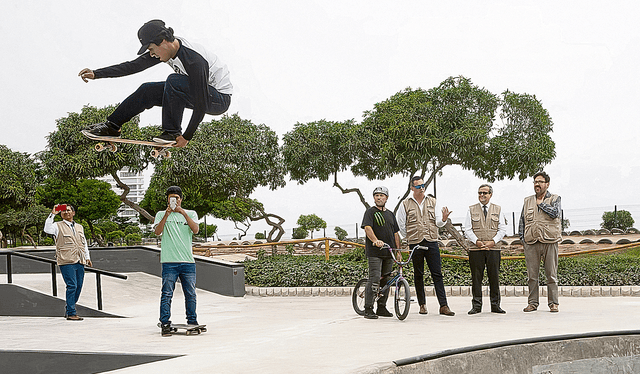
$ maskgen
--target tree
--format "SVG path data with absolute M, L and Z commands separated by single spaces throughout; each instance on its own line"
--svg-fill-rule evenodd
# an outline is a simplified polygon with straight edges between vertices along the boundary
M 130 144 L 119 145 L 117 152 L 102 151 L 97 153 L 94 148 L 96 142 L 85 137 L 80 132 L 86 125 L 105 121 L 108 114 L 114 110 L 113 106 L 98 109 L 90 106 L 85 106 L 80 113 L 69 113 L 70 116 L 56 120 L 57 129 L 47 137 L 48 143 L 45 150 L 37 154 L 38 159 L 44 164 L 45 173 L 47 177 L 67 181 L 73 181 L 83 179 L 93 179 L 107 175 L 111 176 L 123 191 L 119 198 L 125 204 L 149 219 L 153 219 L 149 213 L 127 198 L 130 188 L 121 181 L 117 173 L 125 167 L 132 172 L 138 172 L 144 170 L 150 162 L 161 163 L 150 156 L 151 148 Z M 138 127 L 139 117 L 135 118 L 123 125 L 121 131 L 124 138 L 143 140 L 159 134 L 162 130 L 157 126 L 151 126 L 143 128 Z
M 28 153 L 14 152 L 4 145 L 0 145 L 0 214 L 6 213 L 12 211 L 11 218 L 7 217 L 5 223 L 10 227 L 9 222 L 16 223 L 21 222 L 26 225 L 17 224 L 24 228 L 30 225 L 32 214 L 37 209 L 33 207 L 35 200 L 34 198 L 36 187 L 40 179 L 39 174 L 40 165 Z M 23 218 L 26 220 L 17 219 L 15 215 L 20 215 L 19 211 L 30 208 L 34 209 L 24 213 Z M 4 224 L 0 224 L 0 238 L 5 244 L 7 238 L 2 232 Z
M 298 218 L 297 223 L 302 229 L 311 233 L 311 237 L 313 240 L 313 232 L 321 229 L 325 229 L 327 226 L 326 222 L 315 214 L 308 215 L 302 215 Z
M 285 170 L 276 134 L 265 125 L 257 125 L 234 114 L 206 123 L 202 123 L 187 147 L 181 152 L 157 165 L 149 188 L 141 205 L 153 211 L 167 208 L 164 192 L 168 186 L 177 185 L 181 187 L 185 196 L 184 208 L 196 210 L 199 217 L 210 214 L 217 218 L 232 220 L 240 230 L 246 232 L 251 222 L 263 219 L 273 227 L 268 237 L 270 241 L 278 241 L 284 233 L 282 226 L 284 219 L 274 214 L 266 213 L 262 204 L 249 196 L 257 187 L 264 186 L 273 190 L 285 185 L 284 176 Z
M 612 212 L 604 212 L 602 218 L 603 222 L 601 223 L 601 227 L 610 230 L 617 228 L 621 230 L 626 230 L 633 227 L 634 221 L 630 212 L 625 210 L 619 210 Z
M 10 209 L 0 215 L 0 230 L 5 230 L 6 232 L 13 233 L 15 238 L 19 237 L 24 238 L 36 248 L 37 244 L 29 232 L 29 228 L 37 228 L 37 232 L 41 232 L 45 222 L 52 209 L 39 205 L 32 205 L 26 208 L 18 210 Z
M 472 170 L 476 176 L 491 182 L 500 179 L 517 177 L 522 180 L 540 170 L 555 157 L 555 145 L 548 134 L 552 131 L 552 118 L 533 95 L 513 93 L 507 90 L 497 95 L 475 85 L 466 77 L 450 77 L 434 88 L 428 90 L 408 88 L 375 105 L 373 110 L 365 112 L 363 122 L 357 125 L 354 121 L 336 122 L 323 121 L 300 124 L 284 136 L 283 152 L 285 164 L 293 179 L 302 184 L 315 177 L 324 182 L 333 174 L 335 184 L 343 193 L 356 192 L 365 207 L 370 207 L 358 188 L 345 189 L 338 184 L 338 173 L 347 169 L 357 176 L 365 176 L 370 180 L 387 178 L 396 175 L 420 175 L 428 186 L 447 165 L 458 165 L 467 170 Z M 402 200 L 410 193 L 409 182 Z M 495 121 L 498 114 L 501 121 Z
M 335 232 L 336 238 L 340 240 L 344 240 L 346 239 L 348 234 L 346 230 L 345 230 L 340 227 L 336 226 L 334 230 Z
M 217 231 L 217 225 L 206 225 L 206 231 L 205 228 L 205 223 L 201 222 L 200 224 L 199 222 L 199 231 L 197 235 L 196 233 L 196 236 L 204 238 L 205 240 L 209 237 L 213 238 L 215 234 Z M 207 235 L 205 238 L 205 230 Z

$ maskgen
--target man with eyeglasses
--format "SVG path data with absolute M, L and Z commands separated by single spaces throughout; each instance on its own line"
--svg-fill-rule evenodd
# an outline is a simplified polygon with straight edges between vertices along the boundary
M 494 189 L 489 184 L 482 184 L 478 190 L 479 203 L 470 206 L 465 219 L 464 230 L 465 235 L 476 247 L 469 250 L 469 263 L 472 280 L 472 309 L 467 313 L 471 315 L 480 313 L 482 308 L 482 282 L 486 266 L 490 289 L 491 312 L 502 314 L 506 313 L 500 306 L 499 274 L 501 254 L 500 248 L 495 245 L 506 235 L 506 219 L 499 205 L 489 203 Z
M 456 314 L 448 307 L 442 274 L 440 252 L 438 244 L 438 229 L 445 225 L 451 212 L 445 207 L 440 208 L 436 204 L 436 198 L 430 195 L 425 195 L 426 186 L 421 176 L 411 177 L 412 195 L 403 201 L 396 214 L 396 218 L 400 229 L 400 235 L 406 238 L 411 250 L 418 245 L 427 249 L 416 249 L 412 257 L 416 293 L 420 307 L 419 314 L 427 314 L 426 299 L 424 287 L 424 266 L 425 260 L 430 271 L 440 308 L 438 313 L 452 317 Z M 436 218 L 436 212 L 441 212 L 440 216 Z
M 56 247 L 56 261 L 59 267 L 61 274 L 66 285 L 66 300 L 65 319 L 72 321 L 82 321 L 84 318 L 77 316 L 76 304 L 80 296 L 83 284 L 84 276 L 84 265 L 92 266 L 87 243 L 82 225 L 74 222 L 75 210 L 73 206 L 66 204 L 56 204 L 51 213 L 45 222 L 44 231 L 49 234 L 54 235 Z M 62 221 L 54 222 L 55 216 L 61 212 Z
M 528 306 L 523 309 L 524 312 L 532 312 L 538 309 L 539 303 L 539 274 L 541 259 L 544 263 L 548 294 L 548 305 L 551 312 L 558 312 L 558 289 L 557 280 L 558 258 L 558 244 L 561 240 L 561 200 L 560 196 L 548 192 L 550 176 L 542 170 L 534 175 L 534 187 L 535 195 L 525 198 L 519 225 L 519 236 L 523 243 L 528 277 Z

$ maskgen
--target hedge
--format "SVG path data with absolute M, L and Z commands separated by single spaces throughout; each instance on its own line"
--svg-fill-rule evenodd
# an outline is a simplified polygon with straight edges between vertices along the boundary
M 360 279 L 367 277 L 368 271 L 367 262 L 362 249 L 356 249 L 344 255 L 332 256 L 328 262 L 323 256 L 297 256 L 293 254 L 269 256 L 261 255 L 258 259 L 245 261 L 245 280 L 248 285 L 263 287 L 322 287 L 353 286 Z M 574 257 L 563 257 L 559 258 L 558 279 L 559 286 L 597 286 L 640 285 L 640 246 L 621 254 L 597 255 L 585 255 Z M 470 286 L 472 281 L 467 260 L 442 258 L 442 270 L 445 286 Z M 526 268 L 524 260 L 502 260 L 500 272 L 500 285 L 527 286 Z M 411 265 L 404 269 L 404 275 L 413 286 L 413 269 Z M 425 285 L 432 284 L 428 269 L 426 269 Z M 541 284 L 545 284 L 544 270 L 541 266 L 540 273 Z M 486 275 L 483 284 L 488 285 Z

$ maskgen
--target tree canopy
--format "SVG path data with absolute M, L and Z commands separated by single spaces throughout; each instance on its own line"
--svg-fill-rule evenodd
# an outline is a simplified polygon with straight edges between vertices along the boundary
M 349 169 L 355 176 L 365 176 L 370 180 L 383 179 L 396 175 L 421 175 L 428 185 L 446 166 L 457 165 L 488 181 L 518 177 L 521 181 L 540 170 L 555 157 L 555 145 L 549 134 L 552 130 L 551 117 L 534 95 L 512 93 L 506 89 L 500 96 L 475 85 L 466 77 L 449 77 L 438 86 L 428 90 L 408 88 L 375 105 L 373 109 L 364 113 L 363 121 L 359 124 L 351 120 L 342 122 L 319 121 L 296 125 L 294 129 L 284 136 L 283 156 L 285 164 L 293 180 L 304 183 L 313 178 L 325 181 L 333 174 L 335 184 L 343 193 L 356 192 L 364 205 L 369 207 L 358 188 L 345 189 L 338 184 L 337 173 Z M 408 185 L 405 198 L 410 191 Z

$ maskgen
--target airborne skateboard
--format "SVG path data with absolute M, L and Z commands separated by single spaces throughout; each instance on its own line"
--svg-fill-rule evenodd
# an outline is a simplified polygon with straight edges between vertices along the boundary
M 185 330 L 185 334 L 187 335 L 191 335 L 192 333 L 199 334 L 207 331 L 206 326 L 207 325 L 198 325 L 176 324 L 171 324 L 170 329 L 171 333 L 174 333 L 181 329 Z M 157 326 L 162 329 L 162 324 L 158 322 Z
M 151 156 L 155 158 L 171 158 L 171 153 L 167 148 L 173 147 L 174 143 L 168 143 L 170 144 L 145 141 L 105 136 L 97 136 L 92 134 L 86 130 L 82 130 L 81 133 L 90 139 L 99 141 L 94 148 L 96 151 L 100 152 L 108 149 L 112 152 L 117 152 L 117 143 L 134 144 L 149 146 L 154 148 L 151 152 Z

